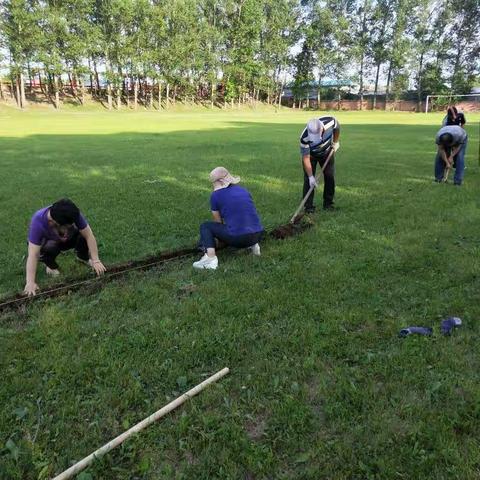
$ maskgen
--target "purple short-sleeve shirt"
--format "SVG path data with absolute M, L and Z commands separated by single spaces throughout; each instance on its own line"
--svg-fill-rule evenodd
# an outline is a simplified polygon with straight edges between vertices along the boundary
M 48 206 L 37 211 L 32 217 L 28 234 L 28 241 L 36 245 L 41 246 L 44 241 L 50 240 L 61 241 L 60 237 L 55 229 L 50 227 L 48 220 L 48 212 L 51 206 Z M 88 226 L 87 220 L 80 214 L 77 222 L 74 224 L 77 229 L 82 230 Z

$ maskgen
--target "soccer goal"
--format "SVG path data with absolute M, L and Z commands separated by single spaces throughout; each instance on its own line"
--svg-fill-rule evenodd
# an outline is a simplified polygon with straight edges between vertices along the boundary
M 462 112 L 480 112 L 480 92 L 475 94 L 455 95 L 429 95 L 426 97 L 425 108 L 425 113 L 445 110 L 450 105 L 456 105 Z

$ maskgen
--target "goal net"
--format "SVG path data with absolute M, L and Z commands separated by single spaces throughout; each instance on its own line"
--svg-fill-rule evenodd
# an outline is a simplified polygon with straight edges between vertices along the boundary
M 480 112 L 480 92 L 476 94 L 456 95 L 430 95 L 426 97 L 425 108 L 425 113 L 443 111 L 445 111 L 449 105 L 455 105 L 460 111 L 467 112 Z

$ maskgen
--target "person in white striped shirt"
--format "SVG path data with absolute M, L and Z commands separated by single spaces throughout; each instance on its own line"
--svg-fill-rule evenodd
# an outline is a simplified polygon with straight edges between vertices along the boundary
M 334 209 L 335 181 L 334 175 L 335 171 L 334 161 L 335 153 L 339 146 L 340 127 L 337 120 L 332 116 L 325 116 L 318 118 L 314 118 L 310 120 L 300 136 L 300 149 L 304 174 L 303 197 L 307 194 L 311 186 L 317 187 L 317 182 L 315 178 L 317 166 L 323 167 L 330 153 L 333 149 L 332 155 L 323 173 L 324 178 L 323 205 L 324 209 Z M 313 203 L 314 197 L 314 189 L 305 203 L 305 213 L 312 213 L 316 210 Z

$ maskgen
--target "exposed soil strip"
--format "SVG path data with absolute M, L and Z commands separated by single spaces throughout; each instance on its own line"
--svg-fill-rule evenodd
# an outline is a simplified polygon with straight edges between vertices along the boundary
M 112 265 L 108 266 L 108 273 L 102 277 L 86 278 L 70 283 L 62 283 L 57 285 L 53 288 L 39 292 L 33 297 L 27 297 L 20 293 L 5 298 L 0 305 L 0 313 L 10 309 L 14 309 L 24 307 L 35 300 L 49 298 L 57 297 L 88 286 L 98 290 L 101 286 L 113 279 L 130 272 L 138 270 L 146 270 L 166 263 L 175 260 L 193 255 L 198 252 L 198 248 L 185 248 L 165 252 L 142 259 Z M 276 239 L 284 239 L 301 233 L 312 226 L 312 223 L 303 223 L 298 223 L 281 225 L 272 230 L 269 235 Z
M 193 255 L 199 251 L 197 249 L 191 248 L 174 251 L 163 252 L 157 256 L 151 256 L 145 259 L 137 260 L 109 266 L 107 274 L 101 277 L 87 278 L 71 283 L 61 283 L 50 289 L 41 291 L 32 297 L 27 297 L 20 293 L 16 294 L 0 303 L 0 313 L 11 308 L 17 308 L 22 305 L 30 303 L 38 299 L 51 298 L 56 297 L 87 286 L 91 286 L 97 289 L 112 279 L 130 272 L 138 270 L 143 270 L 164 264 L 170 261 Z

